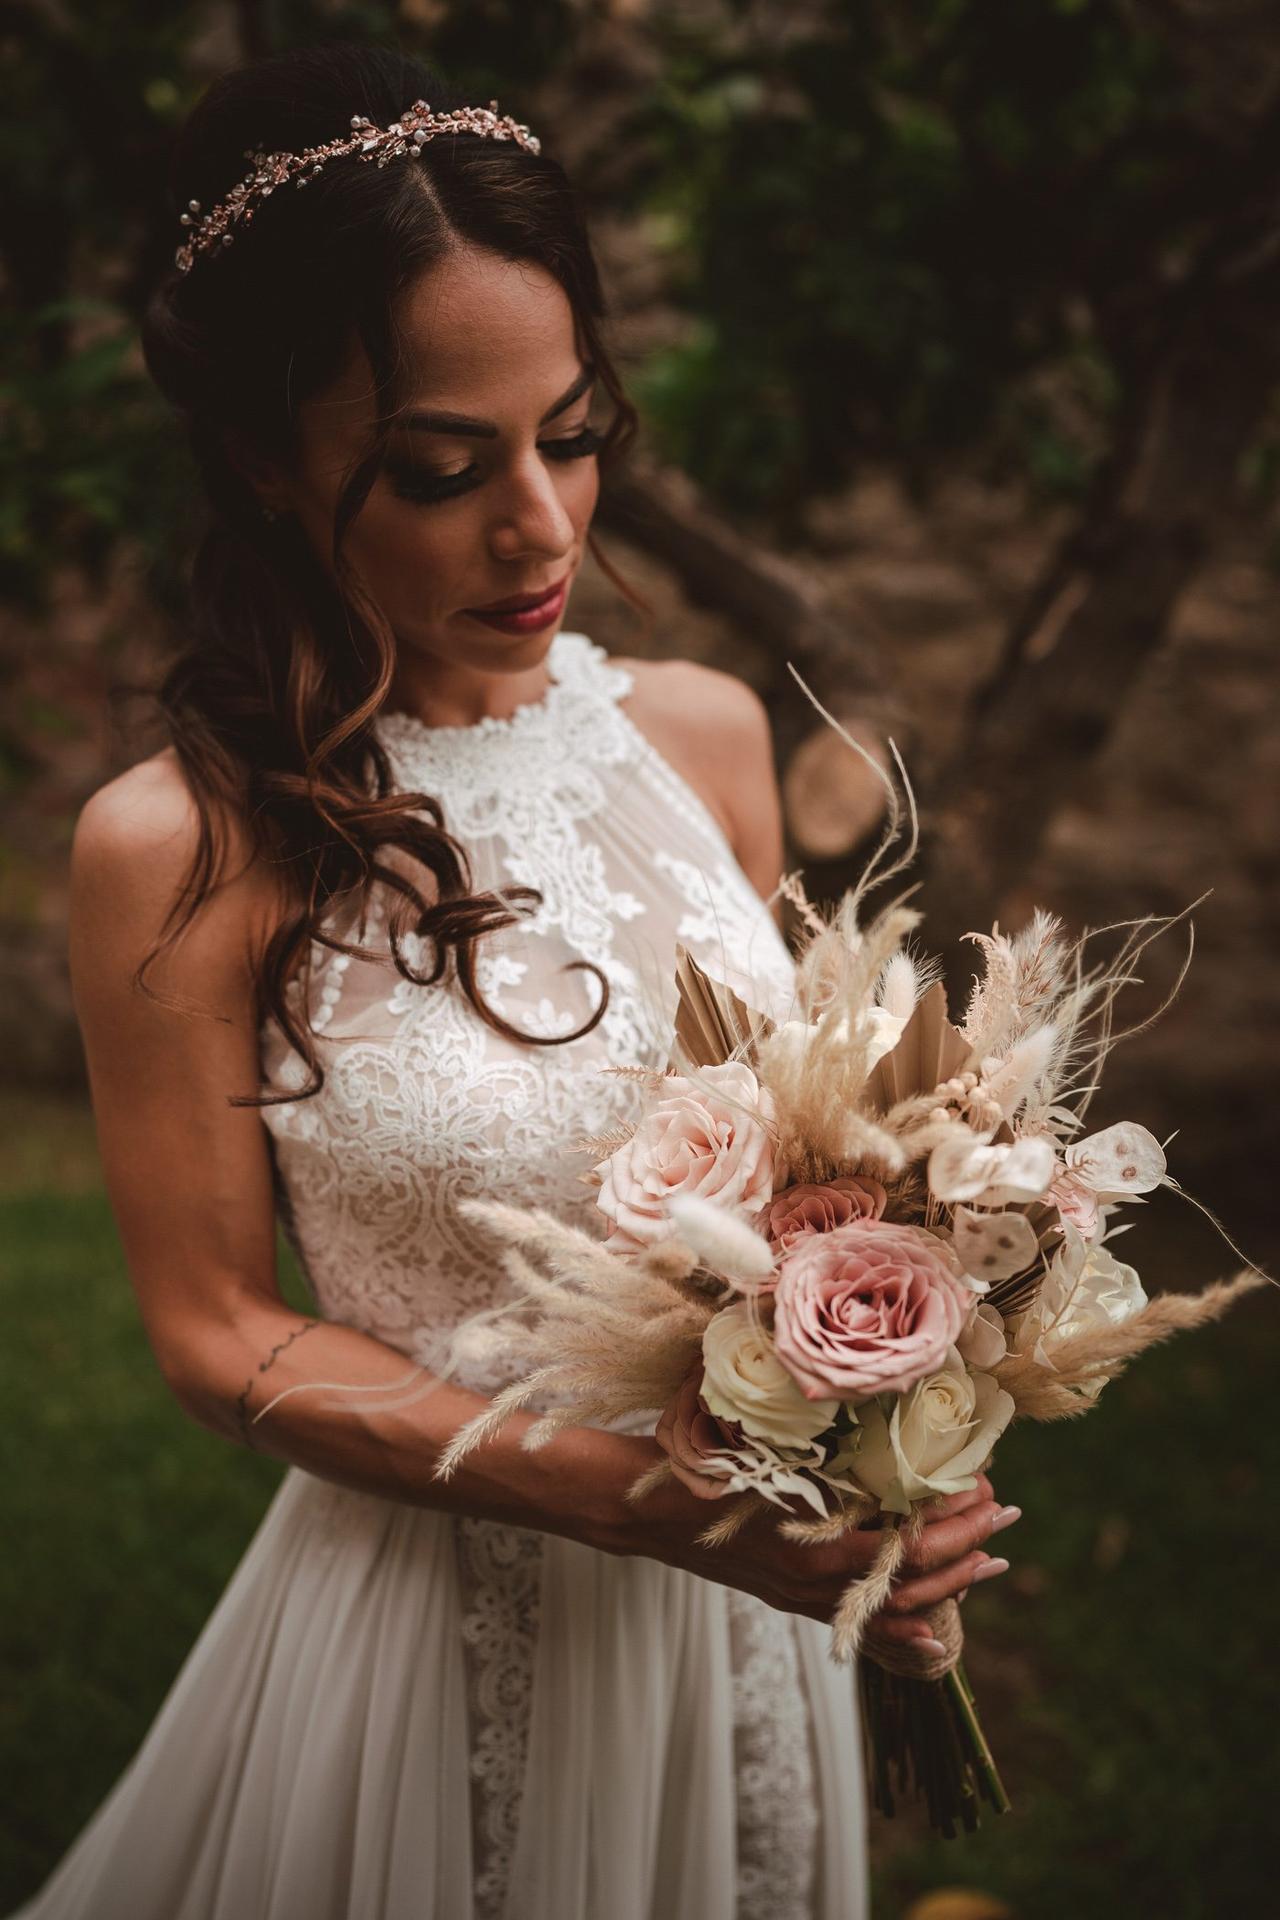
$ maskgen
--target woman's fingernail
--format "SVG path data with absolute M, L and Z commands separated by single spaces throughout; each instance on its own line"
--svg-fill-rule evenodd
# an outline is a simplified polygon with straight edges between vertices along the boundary
M 1010 1505 L 1002 1508 L 995 1517 L 990 1532 L 995 1533 L 1012 1524 L 1021 1517 L 1022 1511 L 1017 1505 Z
M 918 1643 L 922 1648 L 938 1656 L 945 1655 L 949 1649 L 937 1638 L 920 1636 Z
M 972 1582 L 976 1583 L 1003 1573 L 1008 1570 L 1010 1564 L 1006 1558 L 988 1558 L 976 1569 L 972 1576 Z

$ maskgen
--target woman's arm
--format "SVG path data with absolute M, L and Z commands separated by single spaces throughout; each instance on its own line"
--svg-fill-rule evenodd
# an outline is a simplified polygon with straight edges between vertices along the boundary
M 733 1552 L 698 1547 L 707 1508 L 677 1486 L 635 1508 L 625 1498 L 631 1481 L 657 1457 L 653 1441 L 574 1427 L 532 1454 L 519 1444 L 533 1416 L 517 1416 L 446 1483 L 434 1478 L 434 1466 L 454 1432 L 486 1404 L 481 1396 L 437 1380 L 423 1394 L 333 1395 L 316 1382 L 394 1390 L 410 1370 L 404 1355 L 355 1329 L 302 1317 L 287 1306 L 277 1288 L 271 1168 L 265 1129 L 258 1110 L 228 1105 L 228 1094 L 254 1092 L 259 1078 L 255 961 L 278 910 L 271 877 L 234 840 L 226 877 L 178 944 L 150 973 L 159 1002 L 133 986 L 134 971 L 152 945 L 185 873 L 194 834 L 194 808 L 173 755 L 160 755 L 113 783 L 92 800 L 77 825 L 72 862 L 71 962 L 107 1184 L 147 1332 L 164 1376 L 185 1410 L 212 1430 L 344 1485 L 410 1503 L 537 1528 L 613 1552 L 640 1552 L 762 1594 L 774 1604 L 826 1617 L 864 1546 L 801 1550 L 761 1531 Z M 989 1499 L 977 1499 L 930 1529 L 934 1559 L 958 1592 L 985 1556 L 973 1552 L 994 1510 Z M 296 1386 L 268 1415 L 255 1419 L 274 1398 Z
M 610 1436 L 568 1434 L 552 1448 L 531 1455 L 512 1440 L 475 1456 L 446 1487 L 431 1477 L 436 1458 L 456 1429 L 485 1405 L 481 1396 L 442 1382 L 402 1411 L 352 1394 L 343 1401 L 313 1388 L 292 1394 L 261 1422 L 254 1419 L 282 1391 L 320 1380 L 382 1389 L 406 1380 L 406 1356 L 352 1328 L 301 1317 L 284 1303 L 277 1286 L 273 1190 L 267 1136 L 259 1110 L 230 1106 L 227 1096 L 257 1091 L 259 1072 L 254 960 L 273 924 L 277 898 L 269 877 L 236 845 L 226 879 L 179 943 L 148 975 L 160 1002 L 133 986 L 134 970 L 152 945 L 185 872 L 195 829 L 194 808 L 172 755 L 145 763 L 97 794 L 81 816 L 73 844 L 70 942 L 73 988 L 84 1040 L 106 1182 L 148 1335 L 164 1377 L 187 1412 L 212 1430 L 361 1490 L 511 1521 L 535 1514 L 547 1530 L 606 1537 L 622 1513 L 631 1455 Z

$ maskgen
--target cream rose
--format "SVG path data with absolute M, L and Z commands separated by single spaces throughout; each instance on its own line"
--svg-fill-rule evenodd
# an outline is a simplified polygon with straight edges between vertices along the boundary
M 595 1168 L 602 1181 L 596 1205 L 613 1224 L 609 1239 L 634 1248 L 651 1245 L 675 1231 L 667 1213 L 667 1202 L 677 1195 L 704 1199 L 754 1220 L 773 1192 L 774 1152 L 768 1126 L 773 1110 L 771 1097 L 744 1063 L 732 1062 L 701 1069 L 696 1079 L 673 1075 L 664 1078 L 631 1139 Z
M 975 1306 L 966 1325 L 957 1339 L 956 1347 L 966 1364 L 980 1371 L 991 1371 L 1007 1353 L 1007 1342 L 1003 1318 L 995 1307 L 985 1302 L 978 1302 Z
M 704 1368 L 701 1396 L 705 1407 L 720 1419 L 738 1423 L 745 1432 L 776 1445 L 804 1449 L 834 1421 L 839 1403 L 836 1399 L 808 1400 L 776 1355 L 770 1334 L 745 1300 L 720 1310 L 707 1324 L 702 1341 Z
M 895 1015 L 885 1008 L 873 1005 L 857 1010 L 852 1029 L 852 1036 L 865 1047 L 867 1072 L 896 1046 L 908 1021 L 908 1015 Z M 812 1022 L 793 1020 L 782 1023 L 771 1037 L 770 1044 L 779 1060 L 794 1067 L 814 1043 L 817 1027 L 817 1019 Z M 845 1013 L 822 1035 L 822 1041 L 842 1047 L 849 1046 L 851 1036 L 849 1017 Z
M 1016 1352 L 1033 1353 L 1051 1367 L 1053 1345 L 1106 1324 L 1121 1324 L 1149 1303 L 1136 1269 L 1118 1261 L 1101 1243 L 1087 1241 L 1069 1223 L 1063 1222 L 1064 1239 L 1053 1260 L 1032 1306 L 1010 1323 L 1011 1342 Z M 1088 1393 L 1095 1399 L 1106 1379 L 1101 1373 Z
M 973 1489 L 977 1475 L 1012 1417 L 1015 1402 L 987 1372 L 970 1372 L 955 1347 L 951 1347 L 941 1367 L 894 1401 L 888 1414 L 880 1400 L 868 1401 L 856 1409 L 859 1426 L 833 1459 L 830 1472 L 847 1474 L 880 1500 L 883 1509 L 906 1515 L 914 1502 Z

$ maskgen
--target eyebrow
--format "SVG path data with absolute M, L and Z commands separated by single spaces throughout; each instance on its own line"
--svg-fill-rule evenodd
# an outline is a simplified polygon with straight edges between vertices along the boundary
M 495 423 L 465 415 L 448 412 L 416 410 L 405 415 L 400 424 L 404 429 L 487 438 L 498 438 L 500 430 Z M 586 364 L 572 384 L 539 420 L 538 426 L 546 425 L 565 411 L 592 386 L 596 378 L 594 365 Z

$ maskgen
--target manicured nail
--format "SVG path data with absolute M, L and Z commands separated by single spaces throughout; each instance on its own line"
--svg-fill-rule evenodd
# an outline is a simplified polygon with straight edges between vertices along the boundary
M 978 1567 L 972 1576 L 972 1582 L 976 1583 L 1008 1571 L 1010 1563 L 1005 1558 L 989 1558 Z
M 920 1636 L 918 1643 L 921 1647 L 937 1656 L 945 1655 L 949 1649 L 937 1638 Z
M 991 1532 L 996 1533 L 1012 1524 L 1021 1517 L 1022 1511 L 1016 1504 L 1002 1507 L 992 1522 Z

